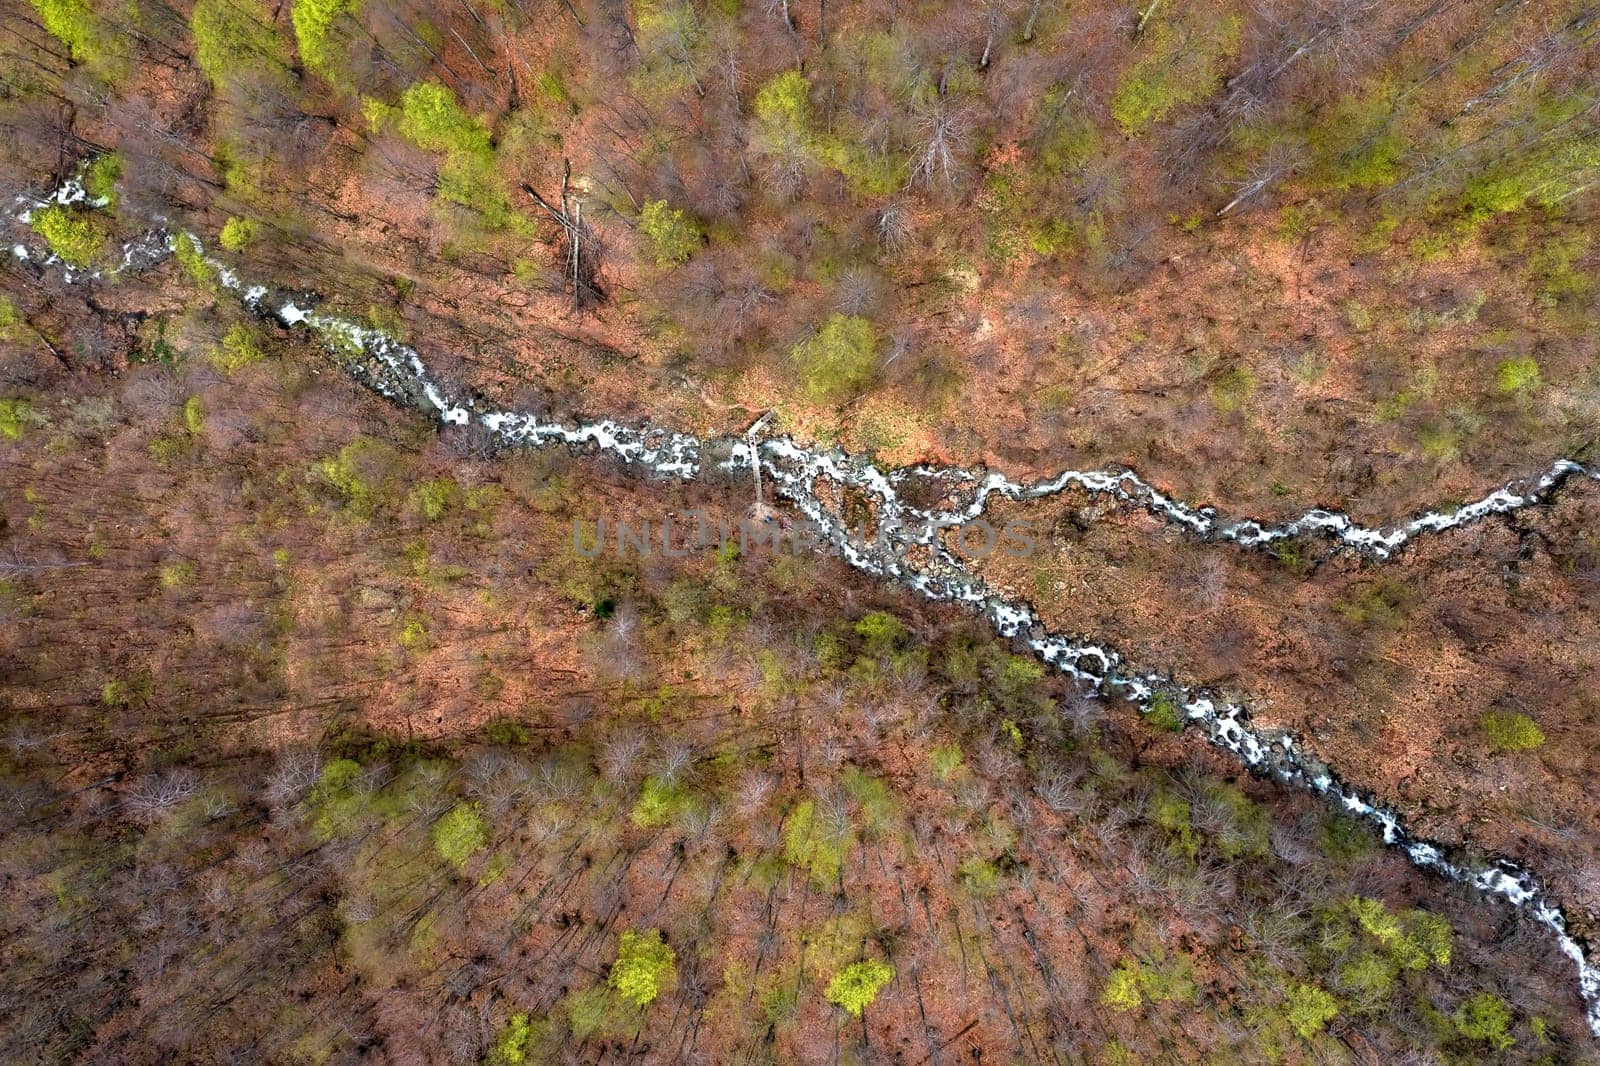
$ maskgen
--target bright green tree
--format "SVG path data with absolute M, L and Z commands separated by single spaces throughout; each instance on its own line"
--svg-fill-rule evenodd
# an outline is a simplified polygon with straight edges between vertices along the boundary
M 213 270 L 197 240 L 190 233 L 180 233 L 174 239 L 173 250 L 174 258 L 182 269 L 195 281 L 204 288 L 210 289 L 214 288 Z
M 480 121 L 461 109 L 452 90 L 436 81 L 414 83 L 405 91 L 397 109 L 368 98 L 362 105 L 368 122 L 375 130 L 393 118 L 402 137 L 422 150 L 443 153 L 445 158 L 438 175 L 439 199 L 476 210 L 490 230 L 520 225 L 521 217 L 512 210 L 503 178 L 498 168 L 489 129 Z
M 659 931 L 652 929 L 643 931 L 629 930 L 623 932 L 619 940 L 618 957 L 608 976 L 608 986 L 621 997 L 639 1009 L 648 1006 L 675 977 L 675 952 L 663 942 Z
M 563 1034 L 559 1033 L 548 1018 L 534 1019 L 525 1012 L 518 1012 L 511 1015 L 497 1034 L 485 1061 L 490 1066 L 527 1066 L 553 1061 L 555 1048 Z
M 1289 993 L 1284 1009 L 1284 1015 L 1289 1024 L 1302 1039 L 1309 1040 L 1323 1029 L 1339 1012 L 1337 1000 L 1325 990 L 1315 985 L 1302 983 L 1295 986 Z
M 262 0 L 197 0 L 190 18 L 190 26 L 195 42 L 195 60 L 201 71 L 216 89 L 233 84 L 247 75 L 257 77 L 267 75 L 286 80 L 289 73 L 290 57 L 286 43 L 273 28 L 270 7 Z
M 432 831 L 432 840 L 439 855 L 457 867 L 463 866 L 470 857 L 485 846 L 488 840 L 488 827 L 476 803 L 462 802 L 457 804 L 444 814 L 435 824 Z
M 301 56 L 307 68 L 331 80 L 337 72 L 336 26 L 341 18 L 355 15 L 360 9 L 362 0 L 295 0 L 290 14 Z
M 67 45 L 72 59 L 76 62 L 95 66 L 110 58 L 109 49 L 113 40 L 104 25 L 91 8 L 87 0 L 30 0 L 46 30 Z
M 92 217 L 59 204 L 52 204 L 46 207 L 35 210 L 30 217 L 30 225 L 46 242 L 53 253 L 70 266 L 85 269 L 95 265 L 101 258 L 106 238 L 106 234 L 100 223 Z
M 695 221 L 682 210 L 671 208 L 664 199 L 645 203 L 639 218 L 639 230 L 643 238 L 646 252 L 657 266 L 665 267 L 675 265 L 688 259 L 701 244 L 702 233 Z
M 402 94 L 398 127 L 402 136 L 422 150 L 452 153 L 487 153 L 490 149 L 489 133 L 480 122 L 461 109 L 452 90 L 436 81 L 414 83 Z
M 258 234 L 258 226 L 254 221 L 239 217 L 230 217 L 225 223 L 219 235 L 219 244 L 227 251 L 238 252 L 254 241 Z
M 831 979 L 825 990 L 825 998 L 855 1017 L 860 1017 L 866 1008 L 874 1002 L 881 991 L 894 977 L 895 971 L 889 964 L 876 960 L 864 960 L 845 967 Z
M 810 85 L 804 74 L 797 70 L 789 70 L 775 77 L 758 91 L 754 104 L 755 115 L 760 122 L 775 132 L 780 131 L 802 136 L 809 130 L 810 122 L 809 92 Z
M 1139 1008 L 1143 1002 L 1139 964 L 1131 960 L 1125 958 L 1111 974 L 1101 995 L 1101 1002 L 1112 1009 L 1125 1012 Z

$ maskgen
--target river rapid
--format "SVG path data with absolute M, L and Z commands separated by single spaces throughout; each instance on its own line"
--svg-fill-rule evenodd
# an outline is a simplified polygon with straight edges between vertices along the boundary
M 1292 537 L 1314 536 L 1374 560 L 1392 559 L 1409 541 L 1548 502 L 1566 482 L 1600 478 L 1600 470 L 1559 458 L 1544 471 L 1453 509 L 1428 512 L 1387 528 L 1368 528 L 1339 512 L 1318 507 L 1282 524 L 1226 519 L 1209 507 L 1192 507 L 1165 494 L 1129 470 L 1065 471 L 1049 479 L 1022 484 L 996 472 L 923 466 L 882 471 L 864 456 L 811 447 L 784 436 L 706 438 L 646 425 L 627 425 L 606 419 L 567 425 L 525 412 L 498 410 L 475 396 L 451 395 L 435 381 L 418 352 L 374 328 L 316 308 L 316 298 L 248 282 L 220 260 L 207 258 L 221 285 L 262 318 L 311 332 L 364 386 L 447 425 L 479 428 L 504 447 L 564 447 L 612 456 L 639 474 L 665 478 L 734 477 L 758 467 L 777 495 L 813 523 L 824 544 L 862 572 L 903 585 L 933 600 L 960 603 L 983 615 L 1000 635 L 1026 644 L 1037 656 L 1095 694 L 1127 700 L 1145 714 L 1159 701 L 1179 708 L 1187 724 L 1257 774 L 1312 793 L 1369 825 L 1417 866 L 1505 901 L 1549 930 L 1555 948 L 1572 963 L 1590 1030 L 1600 1038 L 1600 973 L 1587 948 L 1569 932 L 1566 917 L 1532 872 L 1504 859 L 1475 863 L 1410 834 L 1396 813 L 1355 789 L 1285 732 L 1254 727 L 1245 705 L 1130 665 L 1112 648 L 1047 630 L 1029 603 L 996 595 L 946 548 L 942 532 L 980 519 L 991 499 L 1036 500 L 1073 488 L 1147 511 L 1196 538 L 1258 549 Z M 12 246 L 12 256 L 42 273 L 60 266 L 66 281 L 88 281 L 144 270 L 172 253 L 180 234 L 159 226 L 123 247 L 119 266 L 103 272 L 75 270 L 20 241 Z M 101 206 L 73 179 L 44 199 L 18 198 L 11 216 L 24 224 L 34 209 L 49 203 Z M 940 483 L 950 505 L 942 509 L 917 508 L 901 498 L 912 478 Z M 868 504 L 876 530 L 872 537 L 845 521 L 843 499 L 847 491 Z

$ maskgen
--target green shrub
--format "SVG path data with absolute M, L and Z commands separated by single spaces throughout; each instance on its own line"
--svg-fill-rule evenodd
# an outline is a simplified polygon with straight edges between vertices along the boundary
M 488 743 L 507 747 L 524 746 L 533 742 L 534 734 L 525 723 L 512 718 L 496 717 L 484 726 L 483 739 Z
M 653 776 L 646 780 L 639 797 L 630 813 L 631 820 L 642 828 L 658 828 L 671 822 L 686 808 L 691 798 L 688 792 L 675 781 Z
M 659 931 L 652 929 L 641 932 L 633 930 L 624 931 L 619 939 L 618 957 L 611 969 L 607 983 L 620 997 L 637 1008 L 647 1007 L 675 977 L 675 952 L 663 942 Z
M 1480 721 L 1480 727 L 1487 738 L 1492 749 L 1498 752 L 1516 752 L 1537 748 L 1545 742 L 1545 737 L 1535 721 L 1528 715 L 1518 712 L 1491 710 L 1483 715 Z
M 68 265 L 82 269 L 90 268 L 101 260 L 107 234 L 99 221 L 91 216 L 58 204 L 53 204 L 36 210 L 31 214 L 29 224 L 46 241 L 52 252 Z
M 1385 629 L 1401 629 L 1405 624 L 1411 597 L 1410 590 L 1402 583 L 1387 579 L 1380 579 L 1360 585 L 1347 600 L 1335 603 L 1335 610 L 1351 625 L 1362 630 Z
M 995 676 L 995 680 L 1003 695 L 1009 698 L 1017 697 L 1045 678 L 1046 672 L 1043 664 L 1031 656 L 1008 655 L 1004 657 L 1000 667 Z
M 807 870 L 814 882 L 820 886 L 830 886 L 838 880 L 845 859 L 854 842 L 854 832 L 848 821 L 841 819 L 837 825 L 818 813 L 816 802 L 805 798 L 789 815 L 785 829 L 784 858 L 790 864 Z
M 511 229 L 525 231 L 528 225 L 512 208 L 504 181 L 492 154 L 487 153 L 456 153 L 447 157 L 438 174 L 438 195 L 441 200 L 457 204 L 477 212 L 485 226 L 491 230 Z
M 1179 853 L 1192 858 L 1198 853 L 1198 843 L 1193 829 L 1191 806 L 1187 801 L 1171 793 L 1159 792 L 1151 797 L 1147 807 L 1147 814 L 1151 822 L 1168 833 L 1169 846 Z
M 1059 176 L 1081 168 L 1101 151 L 1100 129 L 1084 114 L 1072 112 L 1055 121 L 1041 137 L 1038 150 L 1040 162 L 1048 175 Z M 1051 102 L 1051 94 L 1060 92 L 1053 88 L 1046 96 L 1046 107 L 1062 106 Z
M 704 36 L 704 29 L 694 6 L 684 3 L 643 0 L 635 5 L 637 31 L 634 36 L 643 61 L 633 78 L 635 89 L 647 98 L 659 98 L 694 82 L 694 66 L 690 57 Z
M 1190 1002 L 1197 994 L 1192 959 L 1181 953 L 1169 959 L 1161 955 L 1151 963 L 1143 963 L 1131 958 L 1124 958 L 1110 976 L 1100 998 L 1103 1004 L 1117 1011 L 1129 1011 L 1139 1008 L 1146 999 L 1155 1002 Z
M 1151 698 L 1144 710 L 1145 719 L 1157 728 L 1176 733 L 1182 731 L 1184 724 L 1183 712 L 1172 695 L 1165 691 L 1158 691 Z
M 811 401 L 820 404 L 840 401 L 868 386 L 876 373 L 876 334 L 871 322 L 859 316 L 847 316 L 835 313 L 827 321 L 819 332 L 793 347 L 790 358 L 803 377 L 806 394 Z
M 1590 242 L 1586 234 L 1565 234 L 1544 239 L 1528 260 L 1529 272 L 1540 288 L 1539 301 L 1542 306 L 1552 307 L 1587 296 L 1595 288 L 1595 277 L 1580 261 Z
M 596 1036 L 603 1038 L 624 1036 L 637 1031 L 642 1020 L 641 1012 L 620 999 L 608 985 L 598 984 L 587 989 L 569 994 L 564 1001 L 568 1026 L 574 1038 L 582 1042 Z
M 1407 146 L 1397 112 L 1397 93 L 1387 81 L 1367 86 L 1358 86 L 1343 96 L 1325 113 L 1312 116 L 1306 135 L 1315 160 L 1312 172 L 1314 180 L 1323 187 L 1340 192 L 1361 188 L 1381 188 L 1392 184 L 1399 177 Z
M 907 633 L 906 628 L 890 613 L 876 610 L 864 616 L 855 623 L 854 632 L 863 639 L 863 652 L 870 655 L 885 655 L 891 653 L 897 644 Z
M 185 427 L 191 435 L 197 435 L 203 431 L 205 424 L 205 414 L 203 404 L 199 396 L 191 396 L 186 401 L 183 408 L 183 419 Z
M 413 510 L 426 521 L 435 523 L 460 504 L 462 495 L 460 486 L 451 477 L 445 476 L 424 481 L 411 491 L 408 501 Z
M 99 156 L 84 168 L 83 183 L 86 193 L 96 201 L 103 201 L 106 206 L 114 206 L 116 198 L 116 184 L 121 179 L 123 168 L 122 159 L 117 152 L 109 152 Z
M 1231 414 L 1240 409 L 1250 397 L 1255 387 L 1255 377 L 1248 367 L 1236 366 L 1226 370 L 1213 381 L 1210 387 L 1211 398 L 1220 413 Z
M 338 453 L 313 464 L 312 472 L 340 494 L 347 506 L 355 513 L 364 515 L 383 500 L 386 494 L 384 490 L 392 455 L 384 446 L 370 439 L 359 438 L 343 446 Z
M 191 234 L 180 232 L 174 240 L 174 258 L 185 273 L 201 286 L 208 289 L 214 288 L 213 271 L 198 242 Z
M 0 293 L 0 340 L 15 340 L 22 332 L 25 321 L 21 311 L 13 298 L 9 295 Z
M 1498 365 L 1495 378 L 1496 390 L 1503 394 L 1524 394 L 1532 391 L 1540 385 L 1540 369 L 1536 359 L 1530 356 L 1524 356 L 1503 361 Z
M 903 189 L 909 177 L 909 161 L 904 155 L 850 142 L 838 137 L 822 138 L 820 153 L 824 162 L 841 173 L 853 195 L 864 198 L 884 197 Z
M 664 199 L 645 203 L 639 218 L 639 230 L 643 238 L 646 254 L 660 267 L 672 266 L 687 260 L 702 243 L 702 231 L 692 218 L 682 211 L 670 207 Z
M 851 765 L 845 769 L 843 782 L 846 790 L 858 806 L 863 833 L 871 840 L 888 840 L 900 825 L 901 814 L 896 794 L 888 782 Z
M 432 840 L 436 850 L 440 856 L 457 867 L 463 866 L 470 857 L 485 846 L 488 840 L 488 827 L 477 803 L 459 802 L 436 821 L 432 830 Z
M 1350 962 L 1341 967 L 1338 973 L 1338 985 L 1354 1002 L 1361 1010 L 1378 1011 L 1390 1001 L 1397 982 L 1398 968 L 1392 961 L 1375 952 L 1366 951 Z
M 1325 818 L 1319 833 L 1319 845 L 1324 854 L 1335 863 L 1348 863 L 1364 857 L 1372 852 L 1376 846 L 1373 835 L 1364 825 L 1352 818 L 1333 812 Z
M 1513 1047 L 1516 1042 L 1510 1033 L 1512 1018 L 1511 1010 L 1505 1002 L 1493 993 L 1485 991 L 1474 994 L 1455 1013 L 1452 1018 L 1460 1034 L 1467 1039 L 1482 1042 L 1497 1050 L 1504 1051 Z
M 1303 1039 L 1309 1040 L 1323 1029 L 1327 1023 L 1340 1014 L 1337 1000 L 1325 990 L 1316 985 L 1301 983 L 1289 992 L 1284 1009 L 1285 1017 L 1291 1027 Z
M 963 753 L 956 743 L 934 746 L 930 753 L 930 761 L 933 774 L 942 781 L 948 780 L 963 764 Z
M 20 439 L 25 427 L 33 421 L 32 408 L 27 400 L 20 398 L 8 398 L 0 401 L 0 437 L 14 441 Z
M 411 650 L 421 650 L 426 648 L 427 642 L 427 631 L 424 623 L 421 619 L 413 617 L 405 621 L 398 639 L 402 646 Z
M 213 366 L 226 374 L 233 374 L 242 368 L 265 358 L 255 328 L 242 321 L 231 325 L 225 333 L 219 346 L 211 352 L 209 359 Z
M 1128 71 L 1112 98 L 1110 107 L 1114 118 L 1128 135 L 1135 135 L 1167 117 L 1174 109 L 1209 95 L 1227 57 L 1237 48 L 1241 24 L 1237 16 L 1223 18 L 1205 11 L 1198 16 L 1176 22 L 1158 21 L 1145 36 L 1143 57 Z
M 830 980 L 824 993 L 826 999 L 845 1010 L 854 1017 L 860 1017 L 866 1008 L 874 1002 L 881 991 L 894 977 L 895 971 L 889 964 L 876 960 L 866 960 L 848 965 Z
M 1208 781 L 1201 786 L 1209 816 L 1206 822 L 1206 832 L 1210 842 L 1225 859 L 1234 860 L 1246 857 L 1264 858 L 1270 853 L 1270 822 L 1265 811 L 1238 789 L 1224 782 Z
M 188 560 L 180 560 L 160 566 L 157 573 L 159 585 L 162 589 L 170 591 L 184 588 L 193 584 L 197 573 L 195 565 Z
M 990 897 L 999 891 L 1003 883 L 1003 876 L 1000 870 L 993 862 L 977 856 L 973 856 L 964 861 L 958 869 L 958 877 L 963 888 L 971 895 L 980 899 Z
M 1591 93 L 1554 94 L 1538 102 L 1525 125 L 1533 132 L 1516 150 L 1487 155 L 1485 168 L 1466 182 L 1462 198 L 1462 211 L 1470 220 L 1480 220 L 1491 215 L 1516 211 L 1529 206 L 1552 206 L 1579 193 L 1593 182 L 1595 173 L 1600 170 L 1600 138 L 1573 120 L 1595 101 Z

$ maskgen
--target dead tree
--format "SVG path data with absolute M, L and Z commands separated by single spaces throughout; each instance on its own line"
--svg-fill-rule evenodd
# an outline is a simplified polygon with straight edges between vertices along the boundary
M 777 512 L 774 507 L 764 502 L 762 497 L 761 464 L 757 435 L 772 418 L 773 412 L 769 410 L 756 419 L 745 431 L 746 440 L 751 456 L 755 495 L 755 501 L 747 516 L 755 523 L 763 524 L 777 517 Z
M 1235 183 L 1236 195 L 1215 216 L 1221 218 L 1248 201 L 1264 192 L 1296 169 L 1301 161 L 1295 153 L 1276 147 L 1253 169 L 1245 180 Z
M 582 215 L 582 199 L 574 195 L 571 185 L 571 165 L 569 159 L 565 162 L 558 209 L 526 182 L 520 186 L 562 229 L 563 239 L 561 254 L 566 281 L 570 283 L 574 310 L 602 302 L 605 295 L 597 279 L 603 247 L 598 235 Z

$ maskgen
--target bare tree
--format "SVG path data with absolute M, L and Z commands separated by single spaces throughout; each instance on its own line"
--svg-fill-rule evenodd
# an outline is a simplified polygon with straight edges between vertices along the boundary
M 947 183 L 953 181 L 957 167 L 956 154 L 964 145 L 969 132 L 969 123 L 965 109 L 948 109 L 940 105 L 931 110 L 922 117 L 918 124 L 921 140 L 907 186 L 918 183 L 932 186 L 937 178 Z
M 148 822 L 156 820 L 195 795 L 198 789 L 198 783 L 193 773 L 185 769 L 175 769 L 143 779 L 128 791 L 124 797 L 124 803 L 128 811 L 135 819 Z
M 890 203 L 879 211 L 875 228 L 878 240 L 885 251 L 894 254 L 902 251 L 910 244 L 911 228 L 910 213 L 902 202 L 896 201 Z

